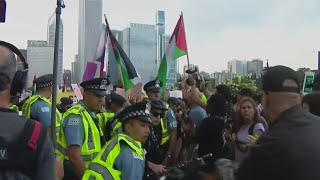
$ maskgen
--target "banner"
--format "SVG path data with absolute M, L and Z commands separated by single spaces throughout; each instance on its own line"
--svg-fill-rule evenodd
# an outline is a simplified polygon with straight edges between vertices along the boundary
M 82 93 L 81 93 L 80 89 L 77 84 L 71 84 L 73 90 L 78 100 L 78 101 L 83 99 Z

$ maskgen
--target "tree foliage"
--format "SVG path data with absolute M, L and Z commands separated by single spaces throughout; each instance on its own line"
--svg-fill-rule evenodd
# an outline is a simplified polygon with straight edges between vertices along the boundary
M 256 82 L 256 80 L 250 76 L 238 76 L 230 80 L 228 80 L 224 83 L 228 85 L 229 85 L 232 91 L 232 92 L 237 93 L 243 88 L 248 88 L 252 90 L 252 91 L 256 93 L 258 92 L 258 88 Z

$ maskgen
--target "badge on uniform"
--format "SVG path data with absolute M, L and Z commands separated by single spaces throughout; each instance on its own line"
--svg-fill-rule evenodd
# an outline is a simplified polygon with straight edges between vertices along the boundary
M 136 159 L 143 160 L 143 158 L 142 158 L 139 156 L 138 156 L 136 152 L 132 152 L 133 154 L 133 158 Z
M 73 125 L 78 125 L 80 121 L 79 120 L 78 118 L 70 118 L 68 122 L 68 125 L 72 126 Z
M 50 112 L 50 111 L 49 107 L 42 107 L 41 110 L 41 112 Z

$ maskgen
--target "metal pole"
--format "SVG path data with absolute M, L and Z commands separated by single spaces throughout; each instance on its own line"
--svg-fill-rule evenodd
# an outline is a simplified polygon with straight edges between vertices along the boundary
M 56 134 L 55 130 L 56 124 L 56 110 L 57 90 L 57 78 L 58 62 L 59 42 L 59 36 L 61 17 L 60 18 L 62 7 L 65 5 L 62 5 L 62 0 L 57 0 L 56 15 L 55 35 L 54 50 L 54 55 L 53 72 L 53 76 L 52 95 L 52 102 L 51 121 L 51 136 L 54 147 L 56 147 Z

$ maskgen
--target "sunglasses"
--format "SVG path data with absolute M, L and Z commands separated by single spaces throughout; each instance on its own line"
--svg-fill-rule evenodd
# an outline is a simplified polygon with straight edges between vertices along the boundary
M 164 113 L 162 112 L 151 112 L 154 117 L 156 117 L 160 116 L 160 118 L 163 118 L 164 117 Z

